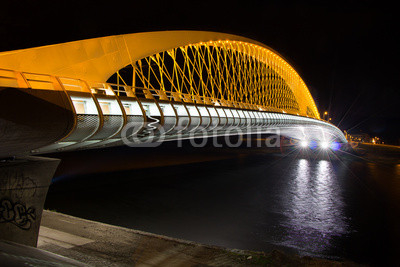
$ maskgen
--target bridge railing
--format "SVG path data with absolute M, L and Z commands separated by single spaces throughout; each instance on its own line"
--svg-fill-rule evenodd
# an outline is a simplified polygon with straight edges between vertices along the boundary
M 16 71 L 5 69 L 0 69 L 0 86 L 7 87 L 26 88 L 48 90 L 61 90 L 111 95 L 133 97 L 143 98 L 151 100 L 200 104 L 218 107 L 218 106 L 261 111 L 284 113 L 299 115 L 297 111 L 285 110 L 279 108 L 267 106 L 263 106 L 247 103 L 214 98 L 198 95 L 194 95 L 181 92 L 174 92 L 161 89 L 137 87 L 133 87 L 127 85 L 98 82 L 89 82 L 78 79 L 65 77 L 61 77 L 50 75 Z
M 20 72 L 12 71 L 13 70 L 0 69 L 0 85 L 4 87 L 15 87 L 26 88 L 29 86 L 28 85 L 24 78 L 22 77 Z

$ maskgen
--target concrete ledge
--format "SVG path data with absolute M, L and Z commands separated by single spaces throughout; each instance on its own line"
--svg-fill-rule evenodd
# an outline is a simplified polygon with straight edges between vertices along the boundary
M 149 233 L 82 219 L 54 212 L 44 211 L 39 237 L 38 247 L 45 250 L 94 266 L 280 266 L 284 265 L 291 266 L 302 266 L 306 265 L 321 266 L 358 266 L 349 262 L 338 262 L 307 257 L 301 257 L 294 255 L 288 255 L 278 251 L 274 251 L 267 253 L 228 249 L 220 247 L 206 245 L 193 242 Z

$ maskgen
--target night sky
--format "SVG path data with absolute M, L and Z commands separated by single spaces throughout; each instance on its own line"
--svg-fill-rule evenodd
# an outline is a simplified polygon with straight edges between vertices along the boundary
M 328 111 L 334 124 L 351 133 L 364 132 L 382 137 L 388 142 L 399 144 L 400 106 L 399 84 L 400 80 L 399 53 L 399 25 L 397 8 L 382 1 L 334 1 L 330 4 L 325 4 L 320 1 L 311 2 L 265 1 L 242 0 L 225 2 L 213 1 L 184 1 L 180 2 L 168 1 L 131 1 L 127 4 L 116 1 L 94 1 L 90 3 L 82 1 L 53 1 L 49 2 L 27 1 L 16 1 L 2 2 L 0 10 L 0 51 L 12 50 L 117 34 L 165 30 L 205 30 L 229 33 L 243 36 L 257 40 L 273 48 L 286 58 L 295 68 L 309 87 L 320 112 Z

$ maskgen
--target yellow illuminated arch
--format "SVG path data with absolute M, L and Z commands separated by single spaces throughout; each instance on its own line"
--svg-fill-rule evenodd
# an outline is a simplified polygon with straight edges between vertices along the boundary
M 221 33 L 197 31 L 165 31 L 159 32 L 137 33 L 90 39 L 34 48 L 18 50 L 0 53 L 0 68 L 75 78 L 90 81 L 105 81 L 117 72 L 127 66 L 133 66 L 135 75 L 140 81 L 142 85 L 156 89 L 190 93 L 224 100 L 241 102 L 264 107 L 272 107 L 288 113 L 319 118 L 319 113 L 308 89 L 304 82 L 295 70 L 277 53 L 265 45 L 250 39 L 233 35 Z M 168 69 L 165 64 L 166 56 L 174 61 L 172 69 Z M 156 67 L 146 70 L 142 69 L 145 64 Z M 181 62 L 177 59 L 178 53 L 184 56 Z M 130 85 L 136 85 L 133 78 Z M 167 89 L 165 84 L 170 84 Z M 209 75 L 202 73 L 207 71 Z

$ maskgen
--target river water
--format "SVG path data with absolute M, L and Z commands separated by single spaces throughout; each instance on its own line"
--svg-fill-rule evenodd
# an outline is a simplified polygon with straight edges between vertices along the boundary
M 375 265 L 394 264 L 398 237 L 397 221 L 398 207 L 395 202 L 400 190 L 400 165 L 375 163 L 350 156 L 307 157 L 299 153 L 279 154 L 258 153 L 241 155 L 233 158 L 179 165 L 77 175 L 58 174 L 50 188 L 45 208 L 83 218 L 212 245 L 248 250 L 267 251 L 278 249 L 286 252 L 338 260 L 347 260 Z

